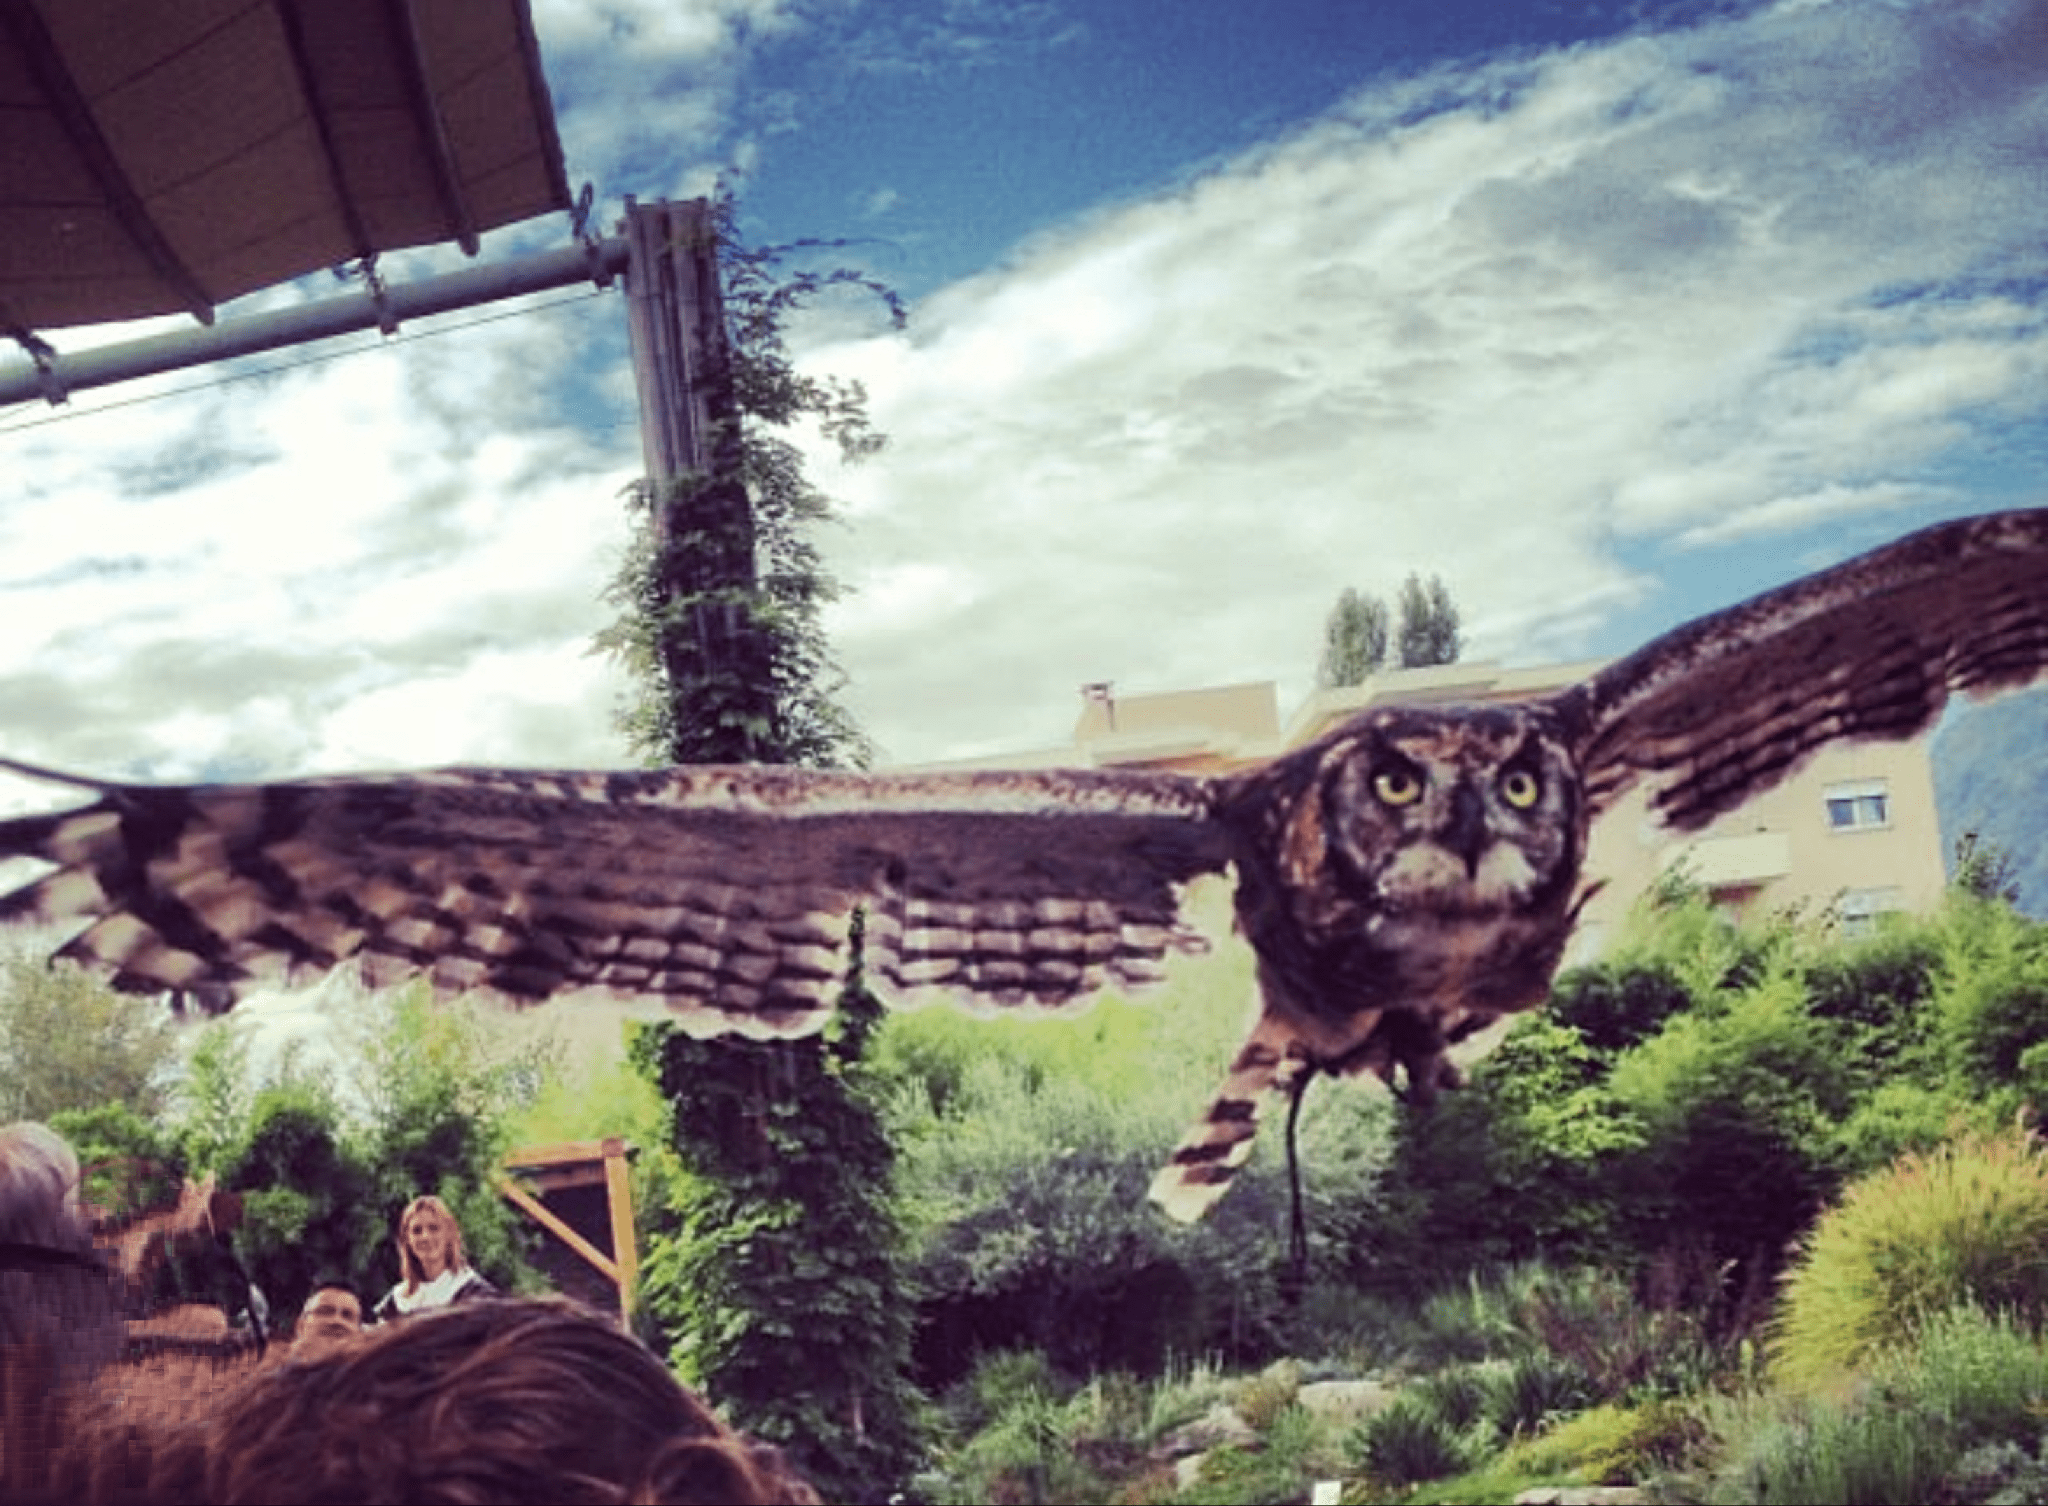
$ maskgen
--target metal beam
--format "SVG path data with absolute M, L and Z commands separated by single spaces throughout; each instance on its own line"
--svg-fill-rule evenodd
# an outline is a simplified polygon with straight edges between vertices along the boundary
M 202 329 L 182 329 L 165 335 L 61 355 L 50 361 L 47 375 L 31 363 L 15 361 L 0 367 L 0 406 L 43 396 L 50 381 L 60 394 L 378 327 L 387 319 L 418 318 L 590 280 L 602 288 L 627 266 L 628 248 L 622 237 L 579 244 L 497 265 L 471 268 L 384 291 L 383 297 L 362 293 L 230 320 Z

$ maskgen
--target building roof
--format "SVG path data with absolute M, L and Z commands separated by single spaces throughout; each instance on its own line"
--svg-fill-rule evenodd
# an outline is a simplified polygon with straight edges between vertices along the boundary
M 181 312 L 210 323 L 215 305 L 263 287 L 384 250 L 452 240 L 474 253 L 480 232 L 571 204 L 565 170 L 526 0 L 0 0 L 0 332 L 12 333 Z

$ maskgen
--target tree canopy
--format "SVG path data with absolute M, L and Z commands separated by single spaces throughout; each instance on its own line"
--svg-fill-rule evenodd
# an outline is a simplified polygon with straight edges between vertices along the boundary
M 1425 581 L 1412 571 L 1402 585 L 1398 605 L 1398 627 L 1389 631 L 1393 617 L 1383 599 L 1347 586 L 1340 594 L 1325 623 L 1324 646 L 1317 673 L 1318 688 L 1327 689 L 1359 685 L 1386 666 L 1391 649 L 1397 651 L 1398 667 L 1406 669 L 1456 662 L 1462 650 L 1460 613 L 1440 577 L 1433 574 Z

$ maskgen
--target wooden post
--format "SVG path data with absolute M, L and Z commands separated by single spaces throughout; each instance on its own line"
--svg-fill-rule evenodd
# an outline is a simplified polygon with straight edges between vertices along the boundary
M 616 1137 L 607 1137 L 602 1143 L 607 1196 L 622 1322 L 629 1321 L 637 1287 L 637 1249 L 631 1196 L 624 1142 Z

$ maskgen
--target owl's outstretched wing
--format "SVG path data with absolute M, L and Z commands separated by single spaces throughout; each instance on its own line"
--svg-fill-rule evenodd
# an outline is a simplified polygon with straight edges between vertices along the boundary
M 247 988 L 319 975 L 354 960 L 373 984 L 424 974 L 441 992 L 480 991 L 527 1003 L 581 992 L 664 1006 L 693 1034 L 797 1035 L 817 1028 L 835 1004 L 849 964 L 851 915 L 865 910 L 862 957 L 871 988 L 902 1003 L 926 995 L 994 1008 L 1070 1004 L 1102 988 L 1155 981 L 1169 952 L 1202 944 L 1178 918 L 1178 886 L 1230 861 L 1206 781 L 1143 770 L 867 775 L 750 766 L 605 773 L 454 770 L 238 786 L 135 786 L 83 781 L 11 763 L 15 771 L 90 785 L 101 798 L 80 810 L 0 821 L 0 855 L 42 858 L 56 869 L 0 898 L 0 919 L 89 923 L 60 952 L 136 989 Z
M 1682 626 L 1553 699 L 1579 738 L 1579 760 L 1595 814 L 1640 780 L 1651 782 L 1651 807 L 1675 829 L 1695 830 L 1782 779 L 1822 744 L 1841 738 L 1909 739 L 1930 727 L 1953 692 L 1982 695 L 2027 684 L 2048 671 L 2048 508 L 1981 516 L 1938 525 L 1840 565 Z

